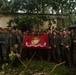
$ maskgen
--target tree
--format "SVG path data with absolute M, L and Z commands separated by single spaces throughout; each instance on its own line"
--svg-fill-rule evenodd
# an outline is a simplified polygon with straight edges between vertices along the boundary
M 5 0 L 0 0 L 0 8 L 1 6 L 0 10 L 2 10 L 0 12 L 4 12 L 17 13 L 18 11 L 22 11 L 26 13 L 44 13 L 49 12 L 50 14 L 49 9 L 52 9 L 51 11 L 53 12 L 51 13 L 61 14 L 74 13 L 76 12 L 76 7 L 75 9 L 76 5 L 76 1 L 74 0 L 9 0 L 11 1 Z
M 43 25 L 43 22 L 47 20 L 48 17 L 44 16 L 25 16 L 21 18 L 17 17 L 12 20 L 9 21 L 8 24 L 10 26 L 14 23 L 15 24 L 14 28 L 16 28 L 20 29 L 24 31 L 25 30 L 32 30 L 34 26 L 35 27 L 36 27 L 38 30 L 39 26 Z

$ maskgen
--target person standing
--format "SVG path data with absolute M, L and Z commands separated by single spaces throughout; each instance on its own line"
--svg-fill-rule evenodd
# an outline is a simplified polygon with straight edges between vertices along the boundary
M 48 56 L 47 60 L 50 61 L 51 59 L 51 29 L 48 29 L 47 31 L 49 44 L 49 47 L 47 51 L 47 58 Z M 44 35 L 46 32 L 45 30 Z
M 0 28 L 0 62 L 2 65 L 3 61 L 2 50 L 2 42 L 3 44 L 2 35 L 2 28 Z
M 60 56 L 60 46 L 59 48 L 60 43 L 60 39 L 56 32 L 54 31 L 53 31 L 51 43 L 52 49 L 53 60 L 58 63 L 61 61 Z
M 70 51 L 71 43 L 71 37 L 68 35 L 66 30 L 63 31 L 63 36 L 61 42 L 63 53 L 63 61 L 65 61 L 67 66 L 71 66 L 71 55 Z
M 73 64 L 71 65 L 76 66 L 76 29 L 73 37 L 73 55 L 72 53 L 73 57 Z
M 64 60 L 62 59 L 64 59 L 63 55 L 63 51 L 61 43 L 62 41 L 63 35 L 63 31 L 61 31 L 59 32 L 60 42 L 60 51 L 61 59 L 62 63 Z
M 19 53 L 21 56 L 22 52 L 22 45 L 23 39 L 22 32 L 23 31 L 19 30 L 16 32 L 16 36 L 18 41 L 18 47 Z
M 10 26 L 7 27 L 8 33 L 7 31 L 8 39 L 8 53 L 10 53 L 10 37 L 12 29 L 12 27 Z
M 11 51 L 12 49 L 14 46 L 14 45 L 17 41 L 16 34 L 14 29 L 12 29 L 11 32 L 9 40 L 10 48 Z
M 8 56 L 9 58 L 8 50 L 8 46 L 9 48 L 8 44 L 8 40 L 9 40 L 7 28 L 4 28 L 2 36 L 2 50 L 3 62 L 6 63 L 10 60 L 9 59 Z

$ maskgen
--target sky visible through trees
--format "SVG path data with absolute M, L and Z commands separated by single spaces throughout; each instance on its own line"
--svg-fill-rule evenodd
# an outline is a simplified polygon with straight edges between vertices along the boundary
M 54 14 L 68 14 L 72 13 L 76 14 L 76 0 L 0 0 L 0 12 L 3 13 L 23 13 L 21 12 L 26 13 L 40 13 L 47 14 L 45 13 L 49 14 L 47 13 Z

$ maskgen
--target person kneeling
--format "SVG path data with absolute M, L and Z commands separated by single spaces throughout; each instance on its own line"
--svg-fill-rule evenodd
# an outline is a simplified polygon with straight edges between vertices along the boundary
M 20 60 L 21 56 L 19 53 L 18 48 L 18 44 L 14 44 L 14 46 L 15 47 L 11 48 L 11 53 L 9 55 L 10 61 L 13 63 L 11 65 L 14 67 L 18 67 L 20 63 L 19 58 Z

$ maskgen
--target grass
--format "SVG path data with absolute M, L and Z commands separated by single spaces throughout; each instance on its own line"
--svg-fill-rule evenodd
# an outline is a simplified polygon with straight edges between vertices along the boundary
M 11 71 L 8 63 L 8 66 L 4 66 L 8 68 L 6 70 L 6 68 L 0 71 L 0 75 L 33 75 L 37 73 L 45 73 L 47 74 L 46 75 L 74 75 L 76 74 L 72 74 L 69 70 L 68 68 L 67 68 L 63 65 L 57 66 L 55 70 L 50 74 L 51 70 L 53 69 L 56 64 L 56 63 L 49 62 L 42 60 L 38 60 L 34 59 L 36 60 L 31 60 L 30 63 L 28 59 L 22 61 L 27 67 L 28 68 L 24 67 L 21 63 L 18 67 L 12 68 Z M 45 74 L 42 74 L 44 75 L 45 75 Z M 28 65 L 27 66 L 27 64 L 28 64 Z M 2 74 L 2 72 L 3 72 L 3 73 Z

